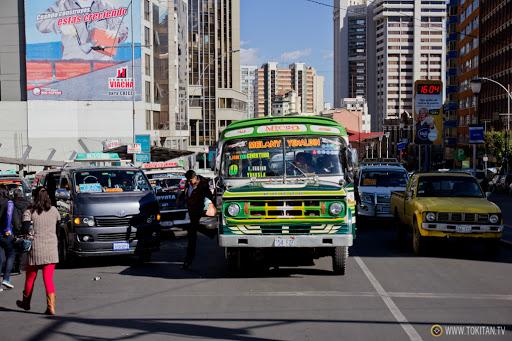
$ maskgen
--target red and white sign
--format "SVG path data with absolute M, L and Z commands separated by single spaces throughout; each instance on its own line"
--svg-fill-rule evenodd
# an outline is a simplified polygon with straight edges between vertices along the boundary
M 104 146 L 107 150 L 119 147 L 121 144 L 120 140 L 116 139 L 110 139 L 112 140 L 107 140 L 104 142 Z
M 167 161 L 165 162 L 152 162 L 143 164 L 142 167 L 144 169 L 154 169 L 167 168 L 171 168 L 178 167 L 178 162 L 172 161 Z
M 133 144 L 128 144 L 127 147 L 127 153 L 130 154 L 140 154 L 142 151 L 141 144 L 137 143 Z
M 251 134 L 254 132 L 254 128 L 252 127 L 248 127 L 250 128 L 244 128 L 231 131 L 225 133 L 225 137 L 233 137 L 246 135 Z

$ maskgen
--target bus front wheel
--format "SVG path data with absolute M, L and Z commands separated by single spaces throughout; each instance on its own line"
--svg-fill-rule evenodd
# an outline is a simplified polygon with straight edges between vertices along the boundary
M 335 247 L 333 251 L 332 257 L 333 271 L 335 275 L 345 275 L 346 269 L 346 263 L 348 256 L 348 248 L 347 246 L 344 246 L 340 247 Z

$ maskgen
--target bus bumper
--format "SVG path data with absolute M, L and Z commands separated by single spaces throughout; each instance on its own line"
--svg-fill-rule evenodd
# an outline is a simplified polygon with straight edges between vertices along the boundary
M 221 235 L 219 237 L 219 245 L 222 247 L 241 247 L 256 248 L 287 247 L 312 247 L 310 248 L 325 247 L 353 246 L 353 234 L 319 235 L 318 236 L 314 235 Z M 289 240 L 293 240 L 293 242 L 280 243 L 282 239 Z

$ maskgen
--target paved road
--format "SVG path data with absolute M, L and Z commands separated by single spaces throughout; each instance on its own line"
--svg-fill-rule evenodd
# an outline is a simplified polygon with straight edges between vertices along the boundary
M 393 229 L 381 223 L 360 232 L 348 265 L 348 274 L 343 277 L 331 276 L 329 258 L 320 259 L 314 266 L 273 270 L 262 275 L 248 274 L 241 277 L 227 276 L 222 251 L 209 239 L 200 237 L 198 258 L 191 271 L 185 272 L 179 268 L 185 245 L 184 240 L 166 241 L 152 264 L 143 267 L 133 266 L 125 259 L 102 259 L 89 262 L 86 268 L 60 269 L 56 275 L 59 317 L 48 317 L 40 314 L 44 309 L 42 283 L 38 280 L 31 313 L 20 312 L 13 303 L 21 293 L 22 275 L 14 278 L 15 290 L 0 292 L 0 320 L 1 340 L 168 340 L 212 339 L 233 340 L 434 340 L 510 340 L 512 335 L 512 249 L 503 243 L 499 258 L 488 257 L 475 245 L 437 245 L 433 254 L 426 257 L 415 257 L 410 250 L 396 246 Z M 482 332 L 472 326 L 508 327 L 504 336 L 454 336 L 432 337 L 430 331 L 433 324 L 468 327 L 467 331 Z M 92 281 L 95 276 L 101 276 L 100 281 Z
M 502 194 L 493 193 L 490 198 L 490 200 L 496 203 L 500 208 L 502 212 L 504 220 L 505 226 L 503 236 L 503 240 L 507 242 L 508 244 L 512 245 L 512 197 L 508 195 Z

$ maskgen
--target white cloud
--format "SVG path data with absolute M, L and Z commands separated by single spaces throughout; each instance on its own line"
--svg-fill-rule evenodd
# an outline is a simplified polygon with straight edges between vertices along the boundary
M 259 55 L 259 49 L 255 48 L 241 48 L 240 51 L 240 64 L 243 65 L 257 65 L 261 64 L 261 59 Z
M 249 42 L 250 41 L 246 41 L 242 40 L 240 42 L 240 46 L 246 46 Z
M 311 49 L 309 48 L 305 48 L 307 49 L 300 50 L 288 51 L 281 54 L 280 59 L 285 62 L 291 62 L 296 61 L 311 54 Z
M 327 51 L 323 54 L 322 58 L 326 60 L 332 59 L 334 58 L 334 54 L 331 50 L 331 52 L 327 52 Z

